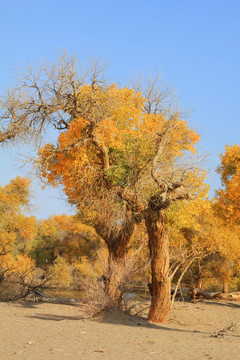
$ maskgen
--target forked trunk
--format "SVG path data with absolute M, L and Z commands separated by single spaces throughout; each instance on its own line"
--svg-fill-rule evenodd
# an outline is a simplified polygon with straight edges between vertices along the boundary
M 152 292 L 152 296 L 150 310 L 148 316 L 148 320 L 157 323 L 161 323 L 165 322 L 169 310 L 170 304 L 170 292 L 171 284 L 169 276 L 169 247 L 168 238 L 165 227 L 165 223 L 164 218 L 160 211 L 156 212 L 151 213 L 145 219 L 146 227 L 148 232 L 149 240 L 149 245 L 151 260 L 152 283 L 151 286 Z
M 109 254 L 109 259 L 113 260 L 114 261 L 122 261 L 122 259 L 124 259 L 127 253 L 127 246 L 130 240 L 132 233 L 128 234 L 124 234 L 124 238 L 122 237 L 114 238 L 114 236 L 111 240 L 111 242 L 109 241 L 107 245 Z

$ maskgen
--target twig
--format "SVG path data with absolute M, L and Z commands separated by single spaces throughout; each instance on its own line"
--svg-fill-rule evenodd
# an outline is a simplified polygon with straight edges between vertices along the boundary
M 227 327 L 224 328 L 220 330 L 215 334 L 210 335 L 210 337 L 221 338 L 222 338 L 230 332 L 232 332 L 236 331 L 236 327 L 239 321 L 235 322 L 237 323 L 232 324 Z

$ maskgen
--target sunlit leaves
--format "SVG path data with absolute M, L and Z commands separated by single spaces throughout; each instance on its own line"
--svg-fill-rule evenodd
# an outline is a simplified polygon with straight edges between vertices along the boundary
M 219 215 L 231 222 L 238 222 L 239 224 L 240 218 L 240 146 L 236 145 L 228 146 L 228 144 L 225 148 L 225 153 L 220 155 L 221 163 L 217 170 L 221 177 L 223 188 L 217 192 L 217 198 L 216 207 L 217 205 Z
M 39 223 L 37 236 L 32 244 L 31 256 L 35 259 L 38 266 L 47 266 L 53 263 L 58 256 L 65 259 L 70 265 L 80 260 L 82 256 L 86 256 L 90 258 L 94 257 L 98 248 L 101 244 L 101 240 L 92 227 L 83 224 L 73 216 L 63 215 L 56 215 Z
M 27 276 L 34 268 L 35 264 L 24 252 L 30 249 L 31 243 L 36 233 L 36 222 L 35 217 L 27 217 L 21 214 L 22 207 L 28 203 L 29 199 L 29 187 L 30 183 L 28 179 L 18 177 L 15 179 L 10 181 L 10 183 L 4 187 L 0 187 L 0 282 L 14 274 L 24 274 Z
M 10 181 L 10 183 L 4 187 L 0 187 L 0 254 L 8 252 L 12 250 L 13 246 L 16 242 L 20 243 L 25 244 L 29 241 L 34 237 L 36 229 L 36 223 L 34 217 L 26 217 L 20 213 L 23 206 L 27 204 L 29 199 L 29 180 L 24 178 L 17 177 L 16 179 Z
M 88 86 L 81 88 L 78 95 L 78 105 L 81 110 L 81 116 L 71 122 L 68 129 L 60 134 L 57 145 L 47 144 L 40 150 L 37 164 L 40 177 L 53 186 L 61 184 L 70 202 L 75 204 L 79 207 L 88 206 L 89 211 L 97 211 L 89 208 L 93 200 L 106 197 L 110 189 L 117 192 L 119 186 L 138 189 L 139 193 L 144 196 L 154 193 L 156 186 L 150 175 L 151 163 L 156 153 L 159 136 L 168 132 L 168 140 L 165 145 L 162 155 L 159 159 L 159 171 L 168 173 L 167 177 L 181 178 L 183 171 L 180 167 L 178 172 L 172 170 L 179 156 L 184 158 L 186 151 L 194 152 L 196 143 L 199 139 L 199 135 L 193 130 L 189 128 L 187 122 L 181 119 L 177 111 L 170 119 L 162 113 L 151 114 L 144 111 L 145 99 L 140 93 L 128 88 L 119 88 L 114 84 L 105 89 L 98 88 L 94 89 Z M 190 176 L 191 169 L 184 172 L 185 179 Z

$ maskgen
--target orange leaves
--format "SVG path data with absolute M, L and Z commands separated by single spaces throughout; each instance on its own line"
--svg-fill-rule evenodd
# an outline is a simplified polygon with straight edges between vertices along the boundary
M 116 162 L 119 162 L 119 157 L 112 156 L 112 150 L 119 150 L 126 159 L 127 155 L 129 139 L 133 139 L 142 115 L 143 99 L 139 93 L 135 93 L 134 90 L 125 88 L 119 89 L 113 84 L 105 91 L 101 89 L 93 92 L 91 87 L 82 87 L 79 93 L 78 99 L 83 109 L 83 115 L 71 122 L 68 130 L 60 134 L 57 146 L 53 148 L 52 144 L 46 144 L 39 153 L 38 167 L 39 175 L 49 183 L 54 186 L 58 183 L 63 185 L 66 193 L 70 201 L 73 202 L 88 189 L 103 185 L 103 179 L 106 168 L 102 165 L 110 162 L 112 166 L 116 166 Z
M 146 100 L 141 93 L 125 87 L 119 88 L 114 84 L 106 88 L 96 88 L 84 85 L 79 91 L 77 98 L 78 115 L 70 123 L 68 129 L 60 134 L 56 146 L 47 143 L 39 153 L 39 158 L 37 164 L 40 177 L 53 186 L 62 185 L 70 203 L 78 204 L 82 212 L 85 205 L 92 214 L 96 213 L 97 209 L 89 209 L 96 199 L 106 198 L 106 194 L 114 192 L 118 185 L 135 188 L 136 181 L 140 183 L 139 188 L 143 197 L 155 191 L 156 185 L 151 178 L 151 165 L 158 149 L 159 140 L 162 135 L 167 133 L 164 148 L 158 160 L 158 171 L 167 174 L 168 179 L 172 179 L 170 172 L 176 164 L 180 170 L 174 170 L 174 176 L 180 178 L 183 171 L 177 164 L 178 157 L 183 157 L 187 151 L 194 152 L 194 148 L 199 136 L 194 130 L 190 129 L 185 121 L 181 120 L 177 112 L 173 115 L 158 113 L 146 113 L 144 109 Z
M 41 223 L 40 224 L 38 228 L 38 232 L 41 238 L 42 237 L 54 237 L 56 233 L 57 229 L 52 219 L 53 218 L 50 218 L 45 220 Z
M 223 216 L 231 222 L 238 222 L 239 224 L 240 218 L 240 146 L 235 144 L 234 145 L 225 147 L 225 154 L 220 154 L 221 164 L 216 171 L 221 175 L 222 184 L 224 187 L 224 189 L 220 189 L 218 193 L 217 205 L 222 216 Z
M 15 179 L 10 181 L 10 183 L 4 187 L 0 187 L 0 199 L 1 207 L 3 207 L 9 210 L 11 209 L 14 210 L 18 210 L 21 206 L 26 204 L 28 203 L 29 191 L 29 186 L 30 182 L 29 180 L 25 178 L 18 177 Z
M 9 251 L 12 247 L 16 239 L 20 242 L 32 240 L 35 235 L 36 231 L 36 222 L 35 217 L 26 217 L 21 214 L 21 206 L 26 204 L 28 202 L 29 190 L 29 180 L 24 178 L 17 177 L 16 179 L 10 181 L 10 183 L 4 187 L 0 187 L 0 254 L 2 249 Z
M 18 273 L 29 273 L 34 266 L 34 262 L 25 255 L 20 255 L 16 257 L 18 250 L 26 247 L 26 243 L 32 241 L 36 233 L 36 222 L 35 217 L 26 217 L 21 214 L 21 207 L 28 203 L 30 181 L 27 179 L 18 177 L 15 179 L 10 181 L 10 183 L 4 187 L 0 187 L 0 271 L 4 278 L 11 276 Z
M 197 199 L 187 203 L 175 203 L 168 213 L 168 219 L 171 226 L 171 230 L 173 246 L 175 245 L 175 239 L 179 238 L 181 242 L 181 246 L 191 246 L 191 249 L 201 254 L 217 254 L 229 260 L 237 260 L 240 256 L 240 243 L 239 239 L 240 233 L 238 226 L 229 225 L 216 215 L 212 202 L 202 199 Z M 180 236 L 181 234 L 185 234 L 185 238 Z M 189 239 L 189 233 L 191 236 Z
M 17 228 L 24 227 L 22 220 L 23 220 L 23 216 L 19 213 L 21 212 L 21 207 L 27 204 L 29 199 L 29 185 L 30 181 L 27 179 L 18 177 L 15 179 L 10 181 L 10 183 L 4 187 L 0 187 L 0 232 L 9 231 L 7 232 L 13 231 Z M 32 220 L 25 220 L 28 221 L 28 227 Z
M 36 226 L 36 220 L 34 216 L 28 217 L 23 216 L 25 215 L 20 215 L 18 221 L 16 225 L 19 229 L 19 231 L 20 235 L 23 240 L 26 239 L 33 240 L 36 234 L 37 229 Z
M 174 134 L 175 139 L 172 141 L 175 141 L 179 148 L 179 151 L 183 151 L 188 150 L 192 152 L 196 152 L 195 151 L 194 145 L 199 141 L 200 137 L 198 133 L 192 129 L 189 129 L 186 121 L 182 121 L 179 119 L 177 123 L 177 130 Z
M 144 103 L 144 98 L 138 93 L 137 93 L 132 89 L 123 88 L 119 88 L 118 89 L 116 85 L 112 85 L 108 90 L 109 102 L 108 107 L 109 105 L 108 113 L 98 125 L 96 131 L 97 136 L 103 144 L 109 148 L 115 148 L 123 150 L 126 143 L 126 137 L 130 136 L 133 137 L 137 127 L 141 120 L 142 116 L 142 111 Z
M 223 182 L 226 183 L 233 177 L 236 175 L 240 175 L 240 145 L 233 144 L 232 146 L 226 145 L 224 154 L 220 154 L 221 164 L 221 165 L 217 170 L 218 172 L 221 176 Z
M 93 228 L 80 222 L 76 217 L 63 214 L 61 215 L 55 215 L 52 217 L 43 221 L 39 227 L 38 236 L 33 247 L 32 255 L 35 258 L 38 265 L 51 264 L 58 255 L 68 261 L 69 264 L 72 264 L 79 260 L 82 256 L 86 256 L 90 258 L 95 256 L 97 250 L 101 244 L 101 240 Z

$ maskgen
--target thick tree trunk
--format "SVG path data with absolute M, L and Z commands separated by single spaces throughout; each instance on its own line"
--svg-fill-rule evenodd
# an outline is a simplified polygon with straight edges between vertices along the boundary
M 108 268 L 105 276 L 106 280 L 105 287 L 105 291 L 108 296 L 110 300 L 111 306 L 115 307 L 119 307 L 122 299 L 121 300 L 122 290 L 122 277 L 124 268 L 125 258 L 126 257 L 115 259 L 109 256 L 108 261 Z
M 105 290 L 108 295 L 113 306 L 119 306 L 121 299 L 121 290 L 123 279 L 124 270 L 127 251 L 127 247 L 128 245 L 134 230 L 134 224 L 133 219 L 125 222 L 122 226 L 120 230 L 115 229 L 111 229 L 108 231 L 106 231 L 106 225 L 103 230 L 101 226 L 96 226 L 95 228 L 98 234 L 103 238 L 107 245 L 109 254 L 108 261 L 108 269 L 104 275 L 105 283 Z
M 171 282 L 169 276 L 169 248 L 168 237 L 166 231 L 164 218 L 163 214 L 159 211 L 149 211 L 145 219 L 146 227 L 148 232 L 149 240 L 149 245 L 151 260 L 152 284 L 151 283 L 152 294 L 151 305 L 150 310 L 148 316 L 148 320 L 157 323 L 161 323 L 165 322 L 169 310 L 170 304 L 170 294 Z

